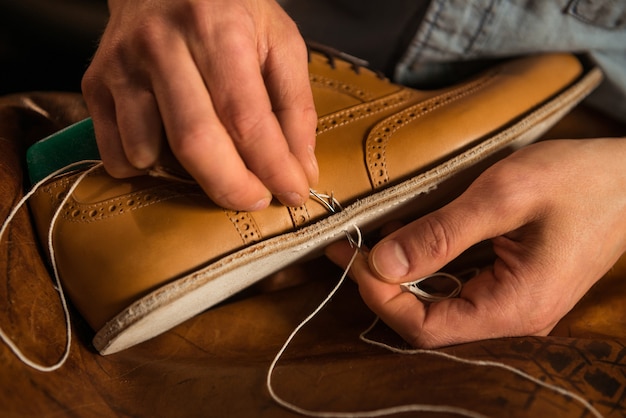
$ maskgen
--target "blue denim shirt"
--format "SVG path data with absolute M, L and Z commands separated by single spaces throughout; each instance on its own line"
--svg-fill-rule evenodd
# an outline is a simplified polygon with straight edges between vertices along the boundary
M 446 67 L 446 63 L 486 58 L 494 58 L 551 51 L 566 51 L 586 53 L 604 70 L 606 79 L 602 85 L 589 99 L 591 103 L 617 118 L 626 121 L 626 0 L 555 0 L 547 1 L 525 0 L 432 0 L 418 29 L 395 69 L 395 79 L 402 83 L 411 84 L 433 72 Z
M 460 67 L 471 67 L 466 61 L 471 61 L 552 51 L 565 51 L 588 54 L 605 72 L 605 81 L 588 99 L 591 103 L 621 120 L 626 121 L 626 0 L 377 0 L 279 0 L 296 21 L 304 35 L 316 40 L 330 44 L 347 52 L 368 59 L 377 67 L 393 74 L 395 81 L 409 85 L 432 84 L 435 79 L 458 76 Z

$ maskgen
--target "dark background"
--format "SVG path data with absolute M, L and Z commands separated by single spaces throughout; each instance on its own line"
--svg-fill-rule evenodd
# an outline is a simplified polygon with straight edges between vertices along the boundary
M 43 90 L 48 91 L 80 91 L 81 78 L 95 50 L 108 16 L 106 0 L 0 0 L 0 95 L 11 93 Z

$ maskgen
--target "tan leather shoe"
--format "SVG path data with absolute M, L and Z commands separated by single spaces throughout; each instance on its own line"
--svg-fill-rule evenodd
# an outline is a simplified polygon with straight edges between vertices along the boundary
M 93 343 L 102 354 L 114 353 L 152 337 L 193 316 L 285 266 L 317 252 L 335 240 L 341 239 L 354 227 L 373 228 L 389 218 L 426 213 L 459 193 L 484 167 L 511 150 L 535 140 L 597 85 L 601 77 L 599 70 L 586 70 L 574 56 L 563 54 L 535 56 L 506 62 L 456 86 L 430 91 L 419 91 L 396 85 L 344 58 L 328 53 L 310 53 L 310 78 L 319 117 L 316 152 L 320 167 L 319 194 L 331 196 L 344 207 L 334 213 L 329 198 L 312 198 L 302 207 L 288 208 L 275 203 L 263 211 L 248 213 L 225 210 L 214 205 L 195 184 L 148 176 L 122 180 L 112 178 L 100 167 L 81 180 L 54 221 L 52 237 L 55 259 L 64 287 L 77 309 L 97 332 Z M 80 173 L 72 172 L 51 180 L 32 197 L 30 203 L 40 237 L 45 244 L 54 213 Z M 38 146 L 54 140 L 54 135 Z

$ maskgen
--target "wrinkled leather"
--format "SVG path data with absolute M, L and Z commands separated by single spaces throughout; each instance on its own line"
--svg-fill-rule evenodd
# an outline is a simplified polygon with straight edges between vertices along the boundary
M 57 372 L 46 374 L 31 370 L 14 357 L 5 345 L 0 344 L 0 412 L 3 417 L 222 417 L 283 417 L 298 416 L 273 403 L 264 387 L 266 371 L 275 354 L 293 328 L 316 307 L 337 280 L 341 272 L 321 258 L 289 268 L 234 299 L 204 313 L 151 340 L 112 356 L 102 357 L 90 346 L 92 332 L 75 311 L 72 350 L 67 364 Z M 362 343 L 356 337 L 374 318 L 361 302 L 354 284 L 348 282 L 320 315 L 299 333 L 275 371 L 275 388 L 282 397 L 301 406 L 317 410 L 355 410 L 406 403 L 450 404 L 495 417 L 587 417 L 578 403 L 500 370 L 489 370 L 434 357 L 397 355 Z M 582 395 L 607 417 L 626 416 L 626 355 L 626 267 L 623 263 L 600 281 L 548 337 L 505 338 L 460 345 L 441 350 L 464 357 L 503 362 Z M 65 341 L 62 311 L 26 210 L 17 217 L 0 249 L 0 325 L 29 356 L 49 364 L 58 359 Z M 0 215 L 3 219 L 23 189 L 22 151 L 34 140 L 86 115 L 79 96 L 59 94 L 36 94 L 0 99 Z M 573 131 L 563 125 L 550 132 L 549 136 L 595 136 L 626 132 L 624 128 L 576 111 L 571 119 L 577 130 Z M 372 336 L 388 341 L 396 341 L 393 333 L 381 326 Z M 446 414 L 424 414 L 419 417 L 442 417 Z
M 321 169 L 317 191 L 334 197 L 343 205 L 432 167 L 497 132 L 568 86 L 582 74 L 582 66 L 573 55 L 558 54 L 529 57 L 504 63 L 460 84 L 439 90 L 419 91 L 393 84 L 371 71 L 343 60 L 312 52 L 309 69 L 318 119 L 316 155 Z M 112 179 L 100 168 L 80 182 L 55 224 L 54 237 L 56 262 L 67 293 L 88 323 L 97 330 L 109 323 L 126 323 L 126 311 L 140 312 L 141 308 L 126 308 L 151 292 L 160 291 L 165 284 L 186 278 L 208 265 L 249 245 L 296 229 L 328 215 L 328 209 L 314 198 L 298 209 L 275 204 L 262 211 L 251 213 L 226 211 L 213 205 L 197 186 L 148 176 L 124 180 Z M 41 240 L 45 243 L 53 213 L 75 178 L 75 174 L 52 181 L 36 193 L 30 202 Z M 105 338 L 99 349 L 107 345 L 109 336 Z M 421 210 L 433 209 L 425 204 Z

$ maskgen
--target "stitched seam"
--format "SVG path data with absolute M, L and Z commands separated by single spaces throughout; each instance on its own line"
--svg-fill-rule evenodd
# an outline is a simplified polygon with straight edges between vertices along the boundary
M 85 205 L 80 203 L 73 199 L 67 202 L 63 210 L 62 218 L 70 222 L 82 222 L 86 223 L 97 222 L 123 215 L 130 212 L 145 208 L 158 203 L 182 196 L 187 196 L 190 194 L 177 191 L 169 191 L 169 194 L 165 194 L 163 188 L 152 194 L 145 191 L 132 193 L 123 197 L 112 199 L 94 204 Z M 153 197 L 159 193 L 159 197 Z M 201 193 L 191 193 L 197 195 Z
M 339 81 L 338 80 L 315 74 L 311 74 L 309 76 L 311 84 L 320 88 L 328 88 L 351 96 L 360 100 L 369 100 L 373 97 L 372 93 L 361 88 L 356 85 Z
M 402 105 L 414 94 L 411 90 L 405 89 L 401 91 L 371 102 L 362 104 L 319 118 L 317 132 L 318 135 L 353 122 Z

